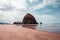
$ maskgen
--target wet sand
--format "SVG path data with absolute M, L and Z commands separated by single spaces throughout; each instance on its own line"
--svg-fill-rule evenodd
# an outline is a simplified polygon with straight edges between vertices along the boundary
M 60 40 L 60 34 L 51 33 L 49 32 L 39 31 L 27 28 L 22 27 L 18 27 L 15 25 L 0 25 L 0 40 Z

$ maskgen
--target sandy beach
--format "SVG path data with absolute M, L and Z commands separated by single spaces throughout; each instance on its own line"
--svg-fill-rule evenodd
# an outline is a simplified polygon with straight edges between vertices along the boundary
M 60 40 L 60 34 L 52 33 L 48 32 L 40 31 L 35 30 L 22 27 L 18 27 L 15 25 L 0 25 L 0 40 Z

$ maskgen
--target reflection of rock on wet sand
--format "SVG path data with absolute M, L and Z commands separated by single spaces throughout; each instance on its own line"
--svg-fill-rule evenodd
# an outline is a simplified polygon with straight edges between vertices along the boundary
M 23 27 L 26 28 L 32 29 L 36 29 L 36 26 L 38 25 L 34 24 L 23 24 Z

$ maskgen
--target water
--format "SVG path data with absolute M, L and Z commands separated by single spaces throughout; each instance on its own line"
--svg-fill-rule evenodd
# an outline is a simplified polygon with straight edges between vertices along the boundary
M 58 33 L 60 34 L 60 25 L 54 25 L 50 24 L 52 25 L 38 25 L 36 26 L 36 30 L 41 30 L 49 32 Z
M 60 34 L 60 24 L 41 24 L 43 25 L 37 24 L 28 24 L 30 25 L 26 24 L 24 25 L 20 24 L 22 25 L 15 25 L 18 27 L 22 27 L 31 29 L 35 30 L 39 30 L 37 31 L 42 30 L 43 31 L 56 33 Z M 6 24 L 5 23 L 5 25 L 6 25 Z M 10 24 L 9 23 L 9 25 L 10 25 Z M 12 23 L 12 25 L 13 25 L 13 24 Z
M 22 25 L 22 28 L 23 27 L 36 30 L 40 30 L 48 32 L 59 33 L 60 35 L 60 23 L 59 25 L 57 24 L 45 24 L 39 25 L 41 24 L 37 24 L 31 25 L 33 24 L 29 25 L 25 24 L 27 25 Z M 21 26 L 21 25 L 17 25 L 20 26 Z

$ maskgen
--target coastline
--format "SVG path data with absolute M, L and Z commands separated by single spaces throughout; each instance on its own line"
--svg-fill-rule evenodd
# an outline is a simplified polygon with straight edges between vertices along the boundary
M 51 33 L 49 32 L 39 31 L 35 30 L 22 27 L 18 27 L 15 25 L 0 25 L 0 40 L 60 40 L 60 34 Z

